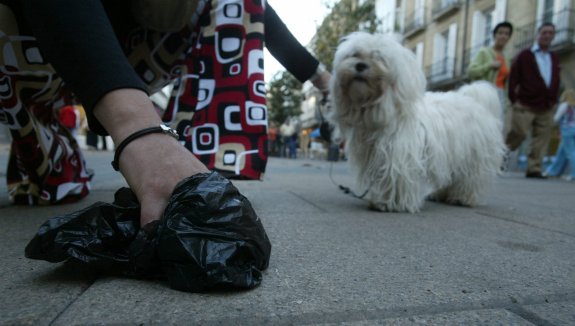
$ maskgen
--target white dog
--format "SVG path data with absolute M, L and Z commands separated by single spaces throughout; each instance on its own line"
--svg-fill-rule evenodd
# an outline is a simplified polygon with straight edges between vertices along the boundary
M 501 108 L 495 88 L 486 82 L 478 82 L 462 87 L 458 91 L 442 93 L 425 92 L 426 82 L 424 74 L 417 64 L 414 54 L 390 36 L 369 34 L 358 32 L 346 37 L 338 47 L 335 55 L 331 89 L 333 111 L 330 118 L 346 141 L 346 150 L 351 163 L 357 170 L 357 181 L 362 190 L 367 188 L 371 208 L 383 211 L 418 212 L 427 198 L 456 205 L 475 206 L 491 180 L 497 175 L 503 159 L 505 146 L 502 137 L 500 116 Z

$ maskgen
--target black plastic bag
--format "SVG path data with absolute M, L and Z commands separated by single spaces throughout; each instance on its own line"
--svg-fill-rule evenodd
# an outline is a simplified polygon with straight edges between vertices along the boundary
M 57 262 L 72 260 L 116 269 L 126 274 L 141 277 L 151 277 L 166 276 L 172 288 L 184 291 L 198 292 L 214 288 L 253 288 L 261 283 L 262 271 L 268 267 L 271 245 L 263 227 L 248 200 L 226 179 L 215 172 L 207 174 L 198 174 L 184 180 L 175 188 L 162 218 L 141 228 L 139 224 L 140 205 L 131 190 L 127 188 L 118 189 L 113 204 L 100 202 L 74 213 L 53 218 L 44 223 L 27 246 L 25 252 L 28 258 Z

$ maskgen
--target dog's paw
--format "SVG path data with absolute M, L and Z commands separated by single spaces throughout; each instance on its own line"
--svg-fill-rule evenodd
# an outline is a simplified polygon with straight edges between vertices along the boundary
M 450 198 L 446 200 L 445 199 L 445 203 L 450 204 L 448 205 L 467 207 L 473 207 L 476 206 L 472 203 L 468 201 L 465 201 L 461 199 L 454 199 Z
M 368 207 L 370 210 L 375 211 L 383 212 L 387 212 L 389 211 L 387 206 L 386 204 L 376 203 L 370 201 Z

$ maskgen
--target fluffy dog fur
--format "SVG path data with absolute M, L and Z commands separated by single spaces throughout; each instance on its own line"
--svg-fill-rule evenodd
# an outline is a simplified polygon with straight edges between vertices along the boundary
M 359 33 L 348 35 L 338 47 L 335 57 L 331 88 L 333 111 L 330 118 L 346 141 L 346 151 L 352 165 L 356 168 L 358 185 L 362 190 L 369 188 L 370 207 L 383 211 L 418 212 L 427 198 L 457 205 L 473 206 L 479 203 L 480 197 L 499 170 L 504 153 L 500 116 L 501 107 L 495 88 L 487 82 L 477 82 L 452 92 L 426 92 L 426 79 L 415 58 L 414 54 L 390 36 Z

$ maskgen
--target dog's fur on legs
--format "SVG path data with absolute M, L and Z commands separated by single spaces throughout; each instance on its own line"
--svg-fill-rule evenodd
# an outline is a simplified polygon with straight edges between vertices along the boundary
M 357 173 L 358 186 L 369 191 L 370 207 L 385 211 L 418 212 L 427 198 L 451 204 L 471 206 L 476 205 L 501 166 L 505 146 L 501 134 L 502 123 L 499 119 L 501 107 L 495 88 L 487 82 L 477 82 L 463 87 L 457 91 L 441 93 L 426 92 L 426 79 L 413 53 L 390 36 L 359 32 L 348 35 L 339 45 L 335 55 L 331 89 L 333 109 L 330 118 L 345 141 L 348 156 Z

